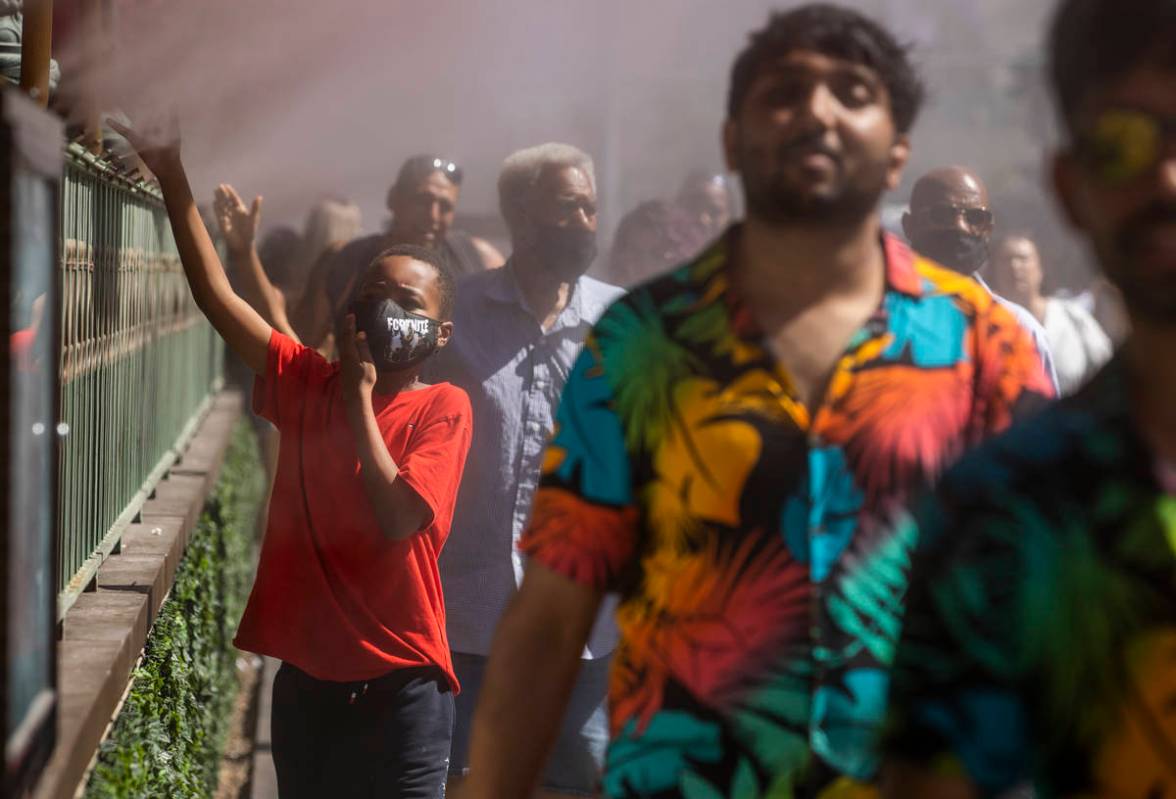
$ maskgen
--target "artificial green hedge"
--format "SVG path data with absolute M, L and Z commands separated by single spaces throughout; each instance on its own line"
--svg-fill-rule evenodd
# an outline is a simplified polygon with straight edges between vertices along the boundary
M 133 686 L 107 740 L 101 746 L 96 765 L 85 791 L 86 799 L 199 798 L 211 796 L 215 790 L 220 757 L 237 688 L 236 653 L 230 643 L 249 589 L 252 572 L 255 522 L 265 486 L 254 435 L 247 422 L 238 423 L 216 487 L 189 542 L 170 595 L 160 611 L 149 636 L 142 661 L 135 672 Z

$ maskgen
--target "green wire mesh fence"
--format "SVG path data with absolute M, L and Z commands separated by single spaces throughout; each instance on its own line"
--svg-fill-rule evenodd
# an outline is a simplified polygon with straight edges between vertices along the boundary
M 119 539 L 191 435 L 221 382 L 223 351 L 220 341 L 192 300 L 181 269 L 162 200 L 153 186 L 128 180 L 77 145 L 69 145 L 62 185 L 62 408 L 59 519 L 60 536 L 59 619 L 93 580 L 99 563 L 118 546 Z

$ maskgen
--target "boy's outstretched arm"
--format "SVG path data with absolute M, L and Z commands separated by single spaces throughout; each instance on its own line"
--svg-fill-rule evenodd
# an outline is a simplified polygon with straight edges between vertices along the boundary
M 216 250 L 200 216 L 181 161 L 178 126 L 172 122 L 157 141 L 150 140 L 141 134 L 110 120 L 109 124 L 129 141 L 160 183 L 177 247 L 186 277 L 196 303 L 226 343 L 254 372 L 260 373 L 265 371 L 272 328 L 253 308 L 232 290 Z

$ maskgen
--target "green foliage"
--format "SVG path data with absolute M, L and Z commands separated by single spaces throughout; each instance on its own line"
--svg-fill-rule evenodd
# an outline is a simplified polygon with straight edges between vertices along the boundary
M 251 427 L 244 421 L 237 426 L 218 483 L 191 538 L 169 597 L 162 607 L 152 629 L 131 690 L 107 740 L 101 745 L 98 762 L 86 789 L 85 799 L 210 797 L 215 789 L 219 760 L 237 687 L 232 637 L 249 589 L 252 573 L 255 521 L 263 496 L 264 480 Z

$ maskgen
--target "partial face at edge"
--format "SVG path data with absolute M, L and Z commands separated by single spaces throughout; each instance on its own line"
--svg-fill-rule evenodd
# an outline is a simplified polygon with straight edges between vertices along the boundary
M 1176 325 L 1176 144 L 1172 132 L 1176 126 L 1170 123 L 1159 162 L 1139 176 L 1128 180 L 1108 182 L 1071 150 L 1057 156 L 1054 167 L 1055 188 L 1072 224 L 1089 236 L 1105 274 L 1120 290 L 1132 316 L 1166 325 Z M 1091 99 L 1077 124 L 1079 137 L 1089 134 L 1104 113 L 1118 109 L 1138 110 L 1162 120 L 1176 121 L 1176 71 L 1146 64 L 1131 71 Z

